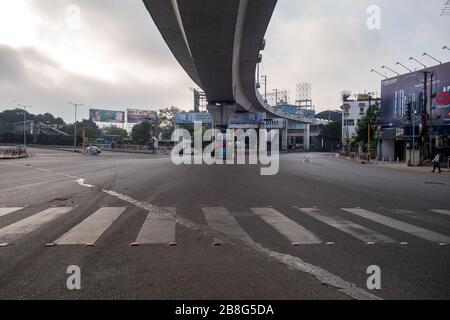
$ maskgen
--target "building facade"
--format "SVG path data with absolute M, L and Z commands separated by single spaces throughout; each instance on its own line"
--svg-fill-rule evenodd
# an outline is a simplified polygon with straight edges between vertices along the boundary
M 349 145 L 352 141 L 357 135 L 357 129 L 358 125 L 365 115 L 366 115 L 370 105 L 375 105 L 380 102 L 380 98 L 371 98 L 367 95 L 359 95 L 356 100 L 348 100 L 344 102 L 341 108 L 342 110 L 342 143 L 344 146 Z

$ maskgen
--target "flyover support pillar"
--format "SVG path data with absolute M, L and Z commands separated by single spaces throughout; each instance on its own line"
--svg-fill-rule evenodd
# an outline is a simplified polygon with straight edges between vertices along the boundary
M 311 151 L 310 150 L 310 124 L 306 124 L 305 126 L 304 135 L 304 150 L 307 152 Z
M 208 108 L 208 112 L 212 115 L 214 122 L 215 126 L 222 132 L 225 133 L 228 128 L 231 118 L 235 112 L 236 110 L 236 105 L 234 104 L 218 104 L 214 105 L 208 105 L 207 110 Z
M 283 151 L 287 151 L 288 149 L 288 136 L 289 120 L 285 119 L 284 124 L 285 122 L 285 126 L 281 131 L 281 150 Z

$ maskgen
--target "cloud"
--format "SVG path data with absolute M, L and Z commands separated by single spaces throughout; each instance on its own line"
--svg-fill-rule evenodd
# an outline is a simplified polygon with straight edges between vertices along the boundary
M 68 121 L 73 121 L 73 111 L 66 102 L 71 99 L 86 105 L 81 116 L 88 117 L 88 107 L 120 109 L 137 107 L 154 109 L 174 105 L 187 109 L 192 109 L 192 95 L 188 88 L 194 85 L 173 57 L 163 40 L 141 0 L 0 0 L 0 110 L 15 107 L 18 103 L 34 105 L 33 112 L 52 112 Z M 354 91 L 379 90 L 381 80 L 369 70 L 385 64 L 394 67 L 397 60 L 407 63 L 410 55 L 419 56 L 425 50 L 444 61 L 448 60 L 441 48 L 448 40 L 450 17 L 439 17 L 444 1 L 403 0 L 399 1 L 379 0 L 304 0 L 300 1 L 280 0 L 268 31 L 262 69 L 263 74 L 267 74 L 269 88 L 288 88 L 294 101 L 296 83 L 307 81 L 313 82 L 313 98 L 319 110 L 339 107 L 339 92 L 345 89 Z M 366 26 L 368 5 L 377 5 L 381 8 L 382 30 L 370 31 Z M 69 23 L 74 14 L 67 9 L 75 5 L 80 9 L 80 29 L 70 27 Z
M 88 107 L 120 109 L 136 107 L 154 109 L 174 105 L 191 110 L 192 94 L 188 88 L 194 85 L 172 56 L 141 1 L 97 1 L 35 0 L 29 3 L 28 11 L 33 12 L 33 18 L 28 29 L 32 28 L 34 34 L 23 41 L 3 44 L 0 36 L 0 63 L 2 67 L 0 75 L 0 110 L 16 106 L 19 103 L 34 104 L 33 112 L 53 112 L 69 121 L 73 118 L 71 109 L 66 102 L 72 100 L 83 103 L 88 106 L 81 116 L 88 117 Z M 80 8 L 81 28 L 72 30 L 67 25 L 69 15 L 67 10 L 73 4 Z
M 295 83 L 312 82 L 314 101 L 319 110 L 339 107 L 339 92 L 345 89 L 357 92 L 380 90 L 380 78 L 369 71 L 373 68 L 379 69 L 382 65 L 388 65 L 394 68 L 397 61 L 401 61 L 408 65 L 408 58 L 412 55 L 419 56 L 426 50 L 444 61 L 450 60 L 441 49 L 447 40 L 450 29 L 450 17 L 440 17 L 440 13 L 445 1 L 439 0 L 426 1 L 414 0 L 391 1 L 387 0 L 306 0 L 300 1 L 280 0 L 267 34 L 267 45 L 263 60 L 263 72 L 267 75 L 270 88 L 283 88 L 291 91 L 291 100 L 295 99 Z M 367 9 L 371 5 L 378 5 L 381 10 L 381 30 L 369 30 L 365 24 L 368 18 Z

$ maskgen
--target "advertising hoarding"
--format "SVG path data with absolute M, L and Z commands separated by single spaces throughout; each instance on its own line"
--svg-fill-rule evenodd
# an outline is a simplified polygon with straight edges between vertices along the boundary
M 125 112 L 109 110 L 91 109 L 90 108 L 89 116 L 91 120 L 95 123 L 106 123 L 123 124 L 125 120 Z
M 407 104 L 410 100 L 415 107 L 416 114 L 418 119 L 421 113 L 420 106 L 423 98 L 424 82 L 424 72 L 428 70 L 428 104 L 430 99 L 430 87 L 434 95 L 432 102 L 432 121 L 434 125 L 450 124 L 450 63 L 446 63 L 440 65 L 399 76 L 382 81 L 381 90 L 381 120 L 383 127 L 404 127 L 409 125 L 406 112 L 407 108 Z M 431 85 L 430 74 L 434 73 L 433 78 L 433 82 Z
M 127 122 L 130 124 L 139 124 L 145 121 L 156 121 L 158 117 L 158 115 L 157 111 L 151 110 L 131 109 L 127 109 Z

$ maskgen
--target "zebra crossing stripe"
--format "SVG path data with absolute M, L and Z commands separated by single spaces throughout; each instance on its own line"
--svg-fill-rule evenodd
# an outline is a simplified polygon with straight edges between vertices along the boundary
M 353 209 L 342 209 L 342 210 L 364 218 L 386 226 L 412 235 L 432 242 L 450 244 L 450 237 L 443 235 L 433 231 L 429 230 L 410 224 L 397 220 L 363 209 L 357 208 Z
M 135 243 L 138 244 L 164 244 L 175 243 L 176 239 L 176 225 L 175 221 L 165 217 L 150 212 L 147 217 L 140 231 Z M 163 208 L 167 211 L 176 216 L 176 208 Z
M 437 225 L 447 224 L 449 222 L 444 220 L 443 220 L 433 217 L 426 215 L 420 214 L 409 210 L 401 209 L 395 209 L 391 211 L 397 214 L 406 216 L 416 220 Z
M 24 207 L 0 207 L 0 217 L 5 216 L 11 213 L 24 209 Z
M 54 243 L 58 245 L 93 245 L 101 236 L 122 214 L 127 208 L 125 207 L 103 207 L 90 216 L 58 239 Z
M 38 229 L 42 226 L 61 216 L 69 212 L 74 208 L 70 207 L 55 207 L 40 212 L 32 216 L 0 229 L 0 243 L 10 243 L 18 239 L 22 236 L 26 234 L 30 233 Z
M 396 241 L 389 237 L 379 233 L 360 225 L 344 219 L 338 216 L 327 216 L 320 213 L 319 209 L 311 208 L 296 208 L 300 211 L 312 217 L 313 218 L 333 227 L 347 234 L 368 244 L 377 243 L 395 243 Z
M 237 239 L 243 241 L 253 243 L 253 241 L 244 229 L 242 228 L 234 217 L 230 215 L 229 211 L 227 209 L 223 208 L 203 207 L 202 210 L 206 220 L 209 226 L 216 231 L 224 234 L 233 239 Z
M 319 244 L 323 241 L 314 234 L 297 223 L 282 214 L 276 210 L 272 208 L 251 208 L 252 211 L 275 229 L 281 234 L 285 237 L 293 244 L 303 245 L 308 244 Z
M 437 213 L 443 215 L 445 215 L 450 216 L 450 210 L 431 210 L 432 212 Z

